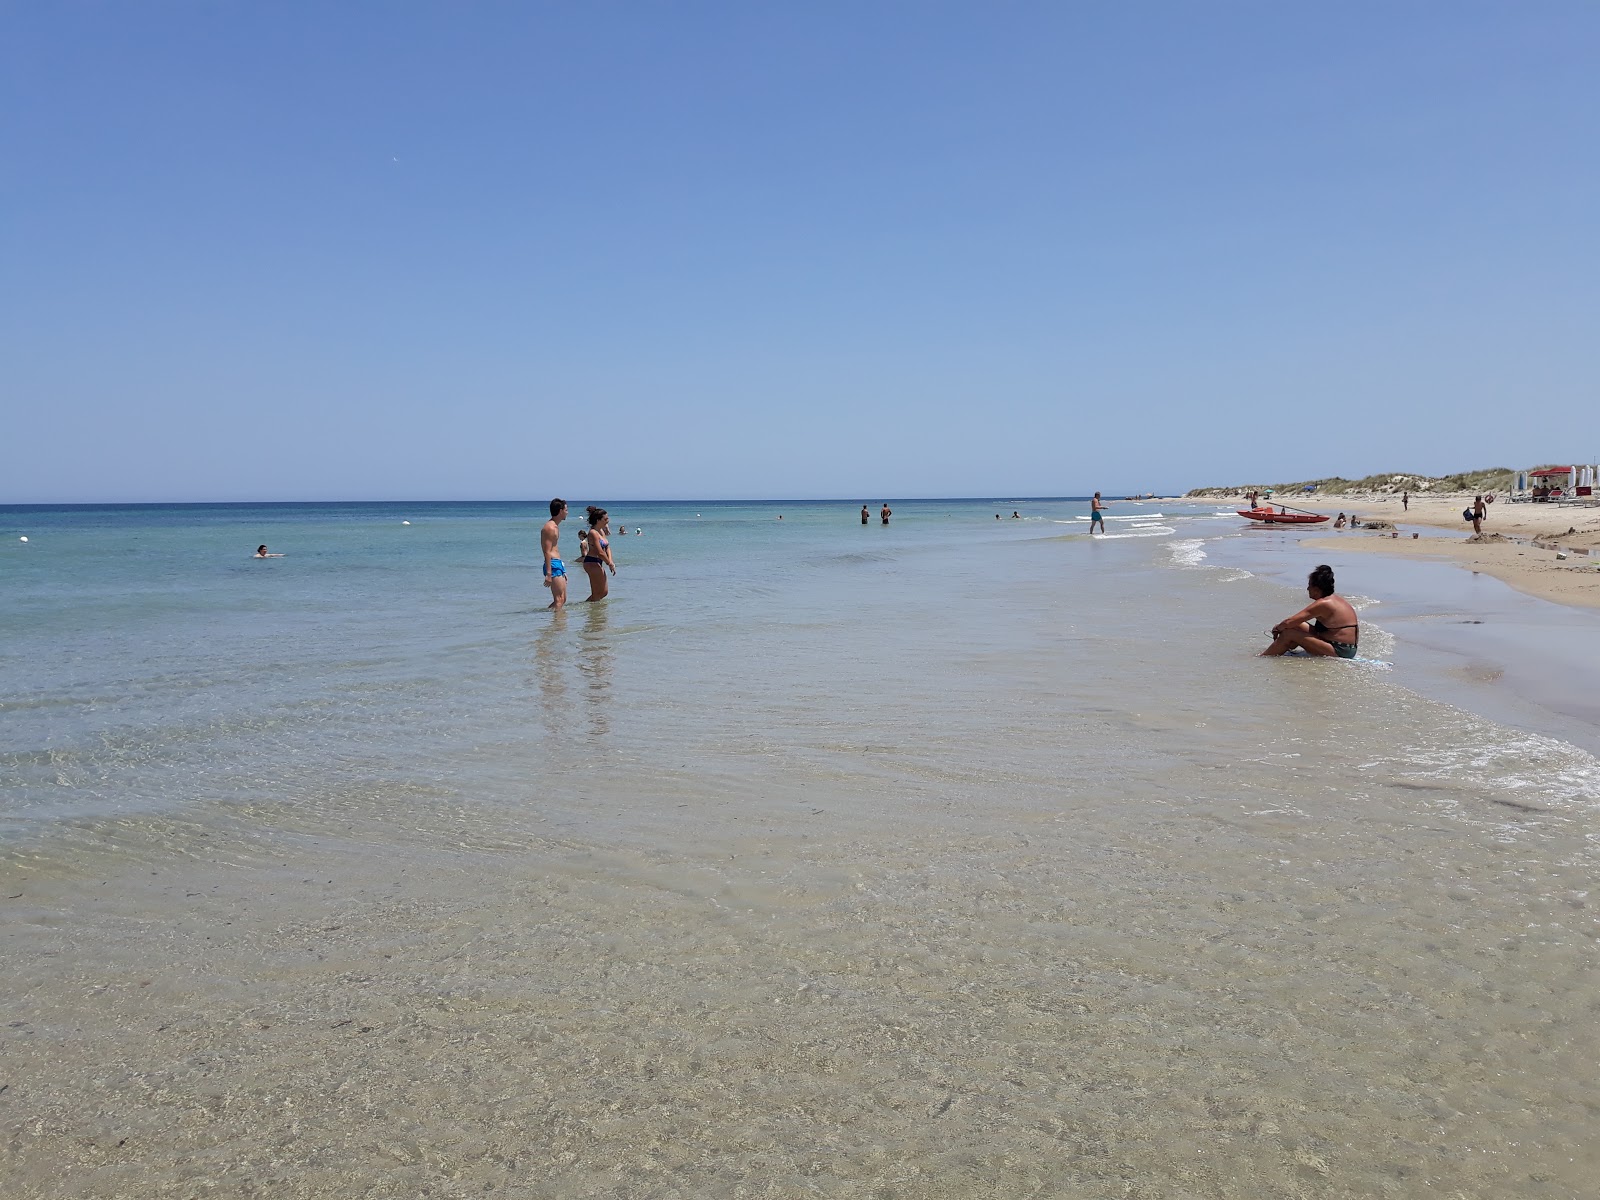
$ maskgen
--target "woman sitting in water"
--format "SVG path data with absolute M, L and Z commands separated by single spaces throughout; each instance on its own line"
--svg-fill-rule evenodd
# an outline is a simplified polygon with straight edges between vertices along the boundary
M 605 509 L 591 505 L 586 508 L 590 528 L 579 536 L 587 535 L 580 561 L 589 579 L 591 591 L 588 601 L 603 599 L 608 595 L 608 583 L 604 569 L 609 569 L 613 576 L 617 573 L 609 545 L 609 518 Z
M 1348 601 L 1335 594 L 1335 581 L 1332 567 L 1320 564 L 1309 575 L 1307 589 L 1312 603 L 1273 627 L 1271 634 L 1274 640 L 1262 656 L 1280 656 L 1298 647 L 1310 655 L 1351 659 L 1356 657 L 1359 640 L 1359 617 Z

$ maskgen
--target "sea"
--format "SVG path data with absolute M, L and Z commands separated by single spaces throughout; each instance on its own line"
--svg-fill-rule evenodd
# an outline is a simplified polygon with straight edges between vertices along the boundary
M 544 501 L 0 507 L 0 936 L 6 1019 L 0 1023 L 0 1174 L 11 1196 L 1047 1197 L 1599 1197 L 1598 738 L 1587 689 L 1600 623 L 1445 565 L 1366 560 L 1192 501 L 1113 502 L 1105 535 L 1091 535 L 1084 498 L 897 500 L 875 497 L 862 501 L 573 502 L 562 536 L 571 603 L 552 614 L 539 567 Z M 1360 660 L 1259 659 L 1269 626 L 1303 604 L 1305 572 L 1327 560 L 1363 617 Z M 610 509 L 617 572 L 608 599 L 588 604 L 575 535 L 588 502 Z

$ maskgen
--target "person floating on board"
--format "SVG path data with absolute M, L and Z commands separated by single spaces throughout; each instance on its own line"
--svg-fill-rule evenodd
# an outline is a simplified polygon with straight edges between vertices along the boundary
M 1349 602 L 1335 593 L 1335 579 L 1332 567 L 1324 564 L 1318 566 L 1309 574 L 1307 588 L 1311 601 L 1306 607 L 1275 625 L 1270 632 L 1274 642 L 1260 655 L 1279 656 L 1299 648 L 1312 656 L 1352 659 L 1356 657 L 1359 641 L 1359 618 Z

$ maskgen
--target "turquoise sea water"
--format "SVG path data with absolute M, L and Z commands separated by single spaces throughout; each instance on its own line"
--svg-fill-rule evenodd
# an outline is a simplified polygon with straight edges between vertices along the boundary
M 1600 771 L 1575 718 L 1493 705 L 1495 684 L 1461 639 L 1510 626 L 1522 610 L 1464 575 L 1419 575 L 1254 529 L 1206 505 L 1116 504 L 1108 537 L 1090 538 L 1083 500 L 904 501 L 885 527 L 860 526 L 859 502 L 610 504 L 619 569 L 609 601 L 585 606 L 573 521 L 562 534 L 574 604 L 549 614 L 536 550 L 543 503 L 203 506 L 0 510 L 0 931 L 13 997 L 5 1030 L 6 1177 L 19 1196 L 500 1194 L 520 1196 L 1581 1196 L 1600 1172 L 1594 1140 L 1595 817 Z M 1305 570 L 1326 554 L 1363 614 L 1363 664 L 1256 659 L 1271 622 L 1300 606 Z M 1595 630 L 1576 617 L 1557 640 L 1565 654 Z
M 855 506 L 830 502 L 621 504 L 612 506 L 620 575 L 602 615 L 571 613 L 553 628 L 539 574 L 538 534 L 546 506 L 523 503 L 204 505 L 10 509 L 0 567 L 0 613 L 9 632 L 3 654 L 8 837 L 47 829 L 50 821 L 244 803 L 287 788 L 296 793 L 392 775 L 473 738 L 526 696 L 529 669 L 556 688 L 570 675 L 572 718 L 655 726 L 666 714 L 641 715 L 641 704 L 692 705 L 713 713 L 741 699 L 740 667 L 762 667 L 758 630 L 780 643 L 799 629 L 838 624 L 839 641 L 818 650 L 852 660 L 855 641 L 892 639 L 927 606 L 977 602 L 993 574 L 983 557 L 1032 538 L 1078 532 L 1084 501 L 1029 502 L 1027 520 L 1012 520 L 1013 502 L 897 501 L 892 526 L 860 526 Z M 894 573 L 969 547 L 962 578 L 929 579 L 929 591 L 899 590 Z M 574 603 L 587 595 L 572 518 L 563 529 Z M 595 661 L 615 678 L 614 706 L 595 711 Z M 683 683 L 693 675 L 734 691 L 695 697 Z M 252 552 L 263 541 L 283 559 L 255 560 Z

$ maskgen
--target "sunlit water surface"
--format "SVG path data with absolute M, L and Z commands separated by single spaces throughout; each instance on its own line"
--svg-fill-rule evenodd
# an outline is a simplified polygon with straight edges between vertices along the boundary
M 1300 602 L 1295 591 L 1211 553 L 1236 524 L 1203 507 L 1119 506 L 1108 539 L 1088 538 L 1083 502 L 899 501 L 888 529 L 849 504 L 612 505 L 619 572 L 610 601 L 584 606 L 573 521 L 563 535 L 576 604 L 552 616 L 538 574 L 539 505 L 367 505 L 12 511 L 1 557 L 0 884 L 7 984 L 0 1168 L 10 1196 L 1364 1196 L 1596 1196 L 1595 820 L 1600 764 L 1570 742 L 1492 722 L 1398 681 L 1396 641 L 1370 607 L 1359 664 L 1255 659 L 1265 628 Z M 286 558 L 249 559 L 263 540 Z

